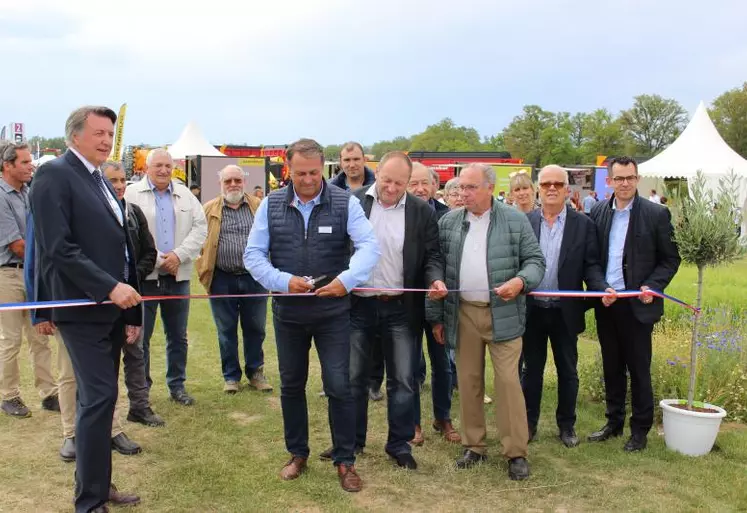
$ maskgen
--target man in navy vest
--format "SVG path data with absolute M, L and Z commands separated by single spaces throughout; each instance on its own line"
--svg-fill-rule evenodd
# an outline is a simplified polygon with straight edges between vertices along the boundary
M 279 474 L 283 480 L 298 478 L 306 470 L 309 454 L 306 390 L 311 339 L 314 338 L 322 370 L 323 386 L 329 402 L 329 416 L 334 448 L 333 458 L 342 489 L 353 492 L 361 491 L 362 482 L 355 470 L 355 408 L 349 380 L 350 342 L 350 291 L 368 278 L 380 255 L 376 236 L 358 201 L 340 188 L 326 183 L 323 178 L 324 160 L 323 147 L 313 140 L 302 139 L 288 146 L 287 157 L 291 180 L 287 187 L 271 193 L 258 208 L 244 255 L 244 266 L 266 290 L 297 295 L 288 297 L 274 296 L 272 307 L 281 383 L 281 399 L 286 447 L 291 457 Z M 356 251 L 351 258 L 350 246 L 351 240 Z

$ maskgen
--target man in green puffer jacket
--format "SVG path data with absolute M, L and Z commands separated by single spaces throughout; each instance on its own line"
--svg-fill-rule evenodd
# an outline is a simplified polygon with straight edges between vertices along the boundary
M 527 217 L 522 213 L 494 200 L 495 172 L 489 165 L 473 164 L 462 170 L 458 187 L 465 206 L 445 215 L 439 222 L 439 238 L 445 264 L 445 278 L 447 289 L 454 290 L 442 301 L 427 301 L 426 318 L 433 326 L 434 335 L 439 342 L 456 348 L 464 454 L 456 463 L 458 469 L 469 468 L 486 459 L 486 429 L 483 403 L 485 347 L 489 350 L 493 366 L 497 425 L 504 457 L 509 460 L 509 477 L 515 481 L 529 477 L 529 467 L 527 461 L 528 429 L 525 403 L 518 373 L 518 361 L 521 354 L 526 312 L 524 295 L 539 285 L 545 273 L 545 260 Z

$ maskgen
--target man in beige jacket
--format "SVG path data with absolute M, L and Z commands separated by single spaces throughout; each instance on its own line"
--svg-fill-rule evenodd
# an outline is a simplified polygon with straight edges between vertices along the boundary
M 202 206 L 188 188 L 172 180 L 173 161 L 166 149 L 154 149 L 148 155 L 146 162 L 146 177 L 137 183 L 128 186 L 124 196 L 127 203 L 138 205 L 144 213 L 157 248 L 158 254 L 155 270 L 140 284 L 142 296 L 185 296 L 190 294 L 190 282 L 193 262 L 199 255 L 207 235 L 206 221 Z M 185 389 L 187 358 L 187 328 L 189 313 L 189 299 L 168 299 L 170 300 L 145 302 L 145 316 L 143 346 L 148 387 L 152 386 L 150 371 L 150 339 L 153 332 L 157 310 L 160 304 L 161 315 L 166 337 L 167 382 L 172 400 L 186 406 L 192 405 L 194 401 Z
M 244 191 L 244 173 L 241 167 L 229 164 L 219 172 L 221 195 L 208 202 L 204 207 L 207 224 L 207 240 L 196 263 L 199 278 L 206 291 L 212 295 L 262 294 L 267 292 L 244 267 L 243 254 L 252 226 L 255 213 L 261 199 Z M 242 374 L 238 351 L 238 324 L 241 323 L 245 366 L 244 371 L 251 388 L 270 393 L 273 389 L 263 373 L 264 359 L 262 347 L 265 337 L 267 297 L 233 297 L 210 299 L 211 310 L 217 329 L 225 393 L 231 394 L 238 393 Z

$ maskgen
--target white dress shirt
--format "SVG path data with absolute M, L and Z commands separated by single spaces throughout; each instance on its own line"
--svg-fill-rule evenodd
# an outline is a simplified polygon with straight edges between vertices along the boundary
M 401 289 L 404 285 L 404 262 L 403 249 L 405 237 L 405 205 L 407 196 L 406 192 L 395 206 L 385 207 L 379 203 L 375 183 L 367 191 L 366 196 L 371 196 L 373 201 L 369 219 L 380 247 L 381 256 L 367 281 L 359 286 L 363 288 L 386 288 Z M 375 292 L 357 292 L 356 294 L 364 297 L 378 295 L 400 295 L 402 291 L 377 291 Z
M 487 237 L 490 224 L 490 209 L 479 217 L 469 212 L 466 218 L 470 226 L 465 238 L 460 267 L 460 289 L 469 289 L 471 292 L 461 292 L 460 297 L 465 300 L 470 301 L 488 303 L 490 299 L 490 287 L 487 266 Z

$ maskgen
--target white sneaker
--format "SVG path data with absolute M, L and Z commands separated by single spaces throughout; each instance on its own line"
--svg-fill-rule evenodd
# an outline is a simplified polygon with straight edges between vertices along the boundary
M 493 401 L 492 400 L 489 396 L 485 395 L 484 396 L 484 404 L 489 405 L 487 404 L 492 404 Z

